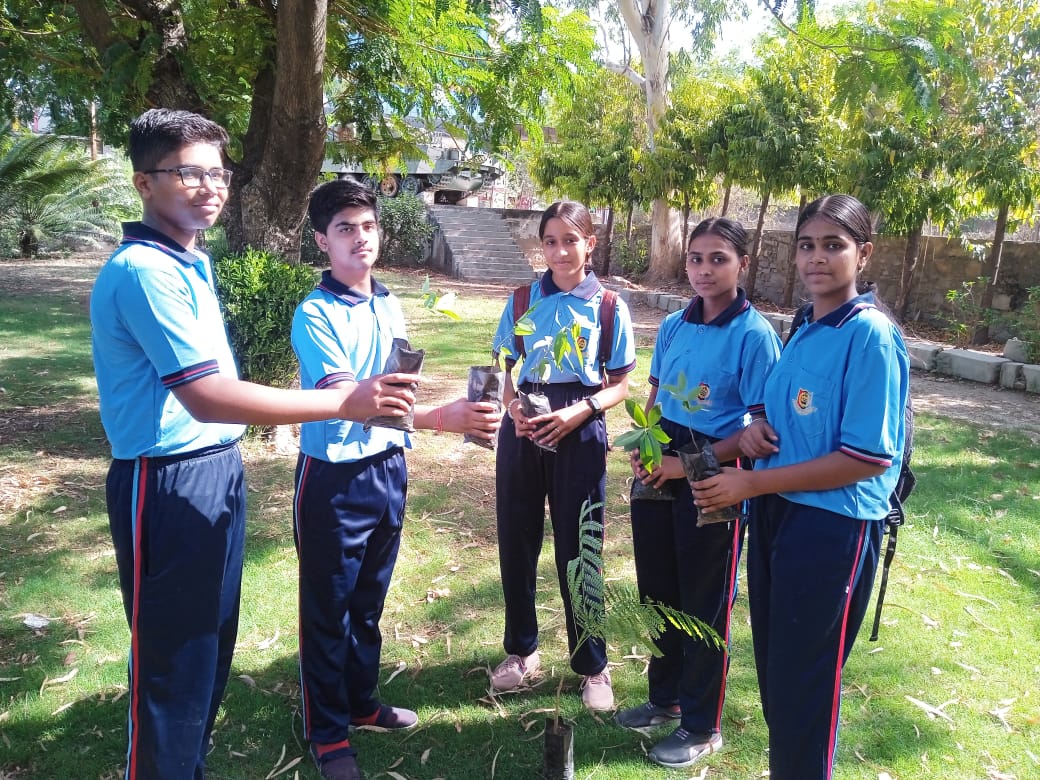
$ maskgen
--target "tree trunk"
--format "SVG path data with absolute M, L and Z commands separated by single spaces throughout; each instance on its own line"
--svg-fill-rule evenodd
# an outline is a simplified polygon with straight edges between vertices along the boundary
M 625 236 L 626 245 L 630 245 L 632 238 L 633 221 L 634 207 L 634 203 L 629 203 L 628 206 L 626 219 Z
M 1002 204 L 999 210 L 996 222 L 993 243 L 988 256 L 984 273 L 988 282 L 983 291 L 980 306 L 980 315 L 985 318 L 993 306 L 993 299 L 1000 275 L 1003 245 L 1005 240 L 1009 209 L 1008 204 Z M 984 319 L 980 319 L 977 323 L 972 339 L 973 344 L 979 345 L 988 343 L 990 337 L 989 330 L 989 323 Z
M 754 240 L 751 252 L 746 285 L 746 292 L 749 299 L 754 296 L 759 259 L 762 247 L 765 218 L 769 203 L 771 194 L 767 191 L 763 197 L 760 208 Z
M 720 216 L 726 216 L 729 208 L 731 195 L 732 183 L 728 179 L 725 183 L 723 201 Z
M 669 105 L 669 32 L 672 19 L 671 0 L 656 0 L 650 3 L 637 0 L 619 0 L 619 10 L 639 53 L 642 73 L 636 71 L 628 64 L 610 69 L 623 74 L 643 90 L 646 107 L 647 135 L 650 151 L 654 151 L 654 140 L 658 124 Z M 678 271 L 678 237 L 674 229 L 671 209 L 664 196 L 653 200 L 651 215 L 651 243 L 649 275 L 652 279 L 673 279 Z
M 238 203 L 228 216 L 229 245 L 237 249 L 247 245 L 281 254 L 291 262 L 299 262 L 301 232 L 309 194 L 313 188 L 325 153 L 326 122 L 324 112 L 323 80 L 327 19 L 327 0 L 281 0 L 277 7 L 276 48 L 268 123 L 262 117 L 263 105 L 252 107 L 249 132 L 252 148 L 245 150 L 243 164 L 245 180 L 238 190 Z M 255 168 L 248 170 L 253 155 L 258 159 Z
M 613 238 L 613 231 L 615 215 L 615 211 L 613 206 L 607 206 L 607 217 L 605 225 L 605 238 L 601 255 L 601 267 L 597 274 L 603 278 L 607 278 L 610 273 Z
M 903 322 L 907 317 L 910 299 L 916 274 L 920 249 L 923 221 L 908 233 L 901 272 L 900 287 L 895 311 L 899 320 Z
M 797 268 L 795 259 L 797 252 L 797 235 L 792 233 L 792 246 L 789 254 L 788 265 L 785 271 L 785 282 L 782 303 L 784 307 L 791 307 L 793 299 L 793 292 L 797 275 Z M 800 195 L 798 213 L 801 214 L 804 210 L 807 203 L 807 195 L 803 189 Z
M 660 198 L 653 201 L 651 216 L 651 246 L 648 276 L 650 280 L 663 281 L 672 281 L 678 277 L 680 269 L 679 237 L 675 222 L 672 218 L 672 210 L 666 199 Z
M 688 195 L 684 193 L 683 196 L 682 219 L 682 228 L 680 248 L 680 255 L 684 257 L 688 250 L 689 225 L 691 209 Z

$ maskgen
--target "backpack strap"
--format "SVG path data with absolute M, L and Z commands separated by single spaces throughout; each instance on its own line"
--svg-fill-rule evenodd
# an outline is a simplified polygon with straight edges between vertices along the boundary
M 524 285 L 516 288 L 512 294 L 513 298 L 513 316 L 514 326 L 519 321 L 529 308 L 531 289 L 530 285 Z M 522 363 L 522 358 L 526 356 L 526 353 L 522 336 L 514 334 L 514 358 L 516 363 Z
M 617 300 L 617 292 L 604 288 L 599 310 L 600 333 L 599 348 L 597 359 L 601 372 L 601 377 L 605 387 L 607 383 L 606 368 L 613 351 L 613 334 L 616 316 Z

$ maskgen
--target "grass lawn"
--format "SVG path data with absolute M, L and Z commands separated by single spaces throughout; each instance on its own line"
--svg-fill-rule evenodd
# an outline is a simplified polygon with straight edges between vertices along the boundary
M 1004 780 L 1040 777 L 1040 448 L 1017 436 L 919 415 L 914 466 L 920 479 L 891 574 L 879 642 L 868 642 L 870 616 L 847 664 L 836 780 L 981 778 Z M 103 505 L 108 449 L 98 420 L 84 299 L 73 295 L 0 295 L 0 780 L 119 778 L 125 755 L 126 629 Z M 669 772 L 646 761 L 644 752 L 668 731 L 643 736 L 583 711 L 567 661 L 562 611 L 547 538 L 539 592 L 544 672 L 529 691 L 490 697 L 486 670 L 501 659 L 502 616 L 494 517 L 494 454 L 453 436 L 422 432 L 410 455 L 410 501 L 403 546 L 383 618 L 383 699 L 418 710 L 421 726 L 403 735 L 361 731 L 353 738 L 368 777 L 527 780 L 540 776 L 544 719 L 556 709 L 575 724 L 576 778 L 691 778 L 734 780 L 761 777 L 769 766 L 748 630 L 746 592 L 737 601 L 722 751 L 689 770 Z M 241 624 L 236 658 L 209 761 L 211 779 L 317 778 L 302 741 L 296 660 L 295 560 L 290 505 L 295 454 L 255 440 L 246 445 L 250 508 Z M 403 300 L 413 344 L 428 350 L 422 401 L 438 402 L 464 393 L 466 366 L 484 363 L 506 291 L 491 295 L 461 292 L 458 324 L 419 307 L 419 275 L 381 274 Z M 606 576 L 633 580 L 623 457 L 611 456 Z M 646 649 L 611 646 L 616 696 L 621 707 L 639 703 L 646 696 Z M 633 380 L 633 396 L 645 399 L 649 349 L 644 346 Z M 626 428 L 623 410 L 614 409 L 609 420 L 615 435 Z M 50 623 L 36 631 L 25 626 L 26 615 L 45 616 Z

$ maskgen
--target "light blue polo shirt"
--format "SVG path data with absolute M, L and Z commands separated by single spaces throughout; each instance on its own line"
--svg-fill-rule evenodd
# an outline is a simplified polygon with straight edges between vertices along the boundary
M 516 386 L 525 382 L 549 384 L 579 382 L 590 387 L 599 387 L 603 382 L 597 358 L 601 335 L 598 310 L 605 290 L 592 272 L 570 292 L 563 292 L 556 285 L 549 270 L 537 281 L 532 283 L 529 306 L 536 333 L 523 337 L 526 356 L 516 378 Z M 609 377 L 623 376 L 635 368 L 635 347 L 631 318 L 626 304 L 618 297 L 613 333 L 608 336 L 613 339 L 613 351 L 606 367 Z M 555 334 L 576 321 L 582 324 L 579 340 L 582 351 L 581 361 L 572 350 L 557 367 L 553 357 L 552 342 Z M 513 299 L 510 295 L 494 337 L 492 352 L 497 357 L 505 346 L 511 353 L 515 350 Z M 511 354 L 505 360 L 507 367 L 513 367 L 518 356 Z
M 325 271 L 316 289 L 303 300 L 295 311 L 291 333 L 292 345 L 300 364 L 301 385 L 304 389 L 325 388 L 344 381 L 361 381 L 382 373 L 394 338 L 407 338 L 404 316 L 398 299 L 376 280 L 372 280 L 373 295 L 368 296 L 342 284 Z M 330 462 L 352 462 L 375 455 L 394 447 L 411 447 L 410 437 L 404 431 L 376 426 L 365 432 L 361 423 L 338 419 L 302 423 L 300 449 L 306 455 Z
M 660 325 L 651 362 L 649 383 L 658 388 L 657 398 L 666 419 L 713 438 L 723 439 L 744 426 L 748 414 L 763 409 L 765 379 L 780 356 L 780 341 L 771 325 L 748 301 L 742 288 L 735 301 L 710 322 L 704 322 L 704 301 L 697 295 L 684 310 L 670 313 Z M 687 392 L 696 390 L 696 402 L 702 408 L 691 413 L 684 409 L 680 399 L 660 388 L 678 385 L 680 373 L 685 375 Z
M 899 475 L 905 436 L 905 410 L 909 389 L 909 359 L 903 339 L 888 317 L 874 306 L 872 294 L 858 296 L 816 322 L 808 319 L 792 336 L 766 383 L 766 416 L 779 437 L 779 453 L 756 462 L 755 468 L 770 468 L 799 463 L 837 451 L 856 459 L 888 467 L 884 474 L 833 490 L 782 492 L 788 500 L 862 520 L 880 520 L 889 512 L 889 499 Z
M 93 357 L 102 422 L 115 459 L 177 455 L 232 442 L 243 436 L 243 425 L 198 422 L 181 404 L 171 390 L 177 386 L 214 373 L 239 378 L 215 290 L 210 259 L 200 251 L 187 250 L 163 234 L 137 222 L 125 223 L 122 243 L 99 271 L 90 299 Z

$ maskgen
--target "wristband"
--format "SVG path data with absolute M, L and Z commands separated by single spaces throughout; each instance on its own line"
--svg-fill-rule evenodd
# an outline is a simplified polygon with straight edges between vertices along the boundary
M 509 403 L 506 408 L 506 415 L 511 419 L 515 419 L 512 414 L 511 410 L 513 403 L 519 402 L 521 400 L 518 398 L 514 398 Z

